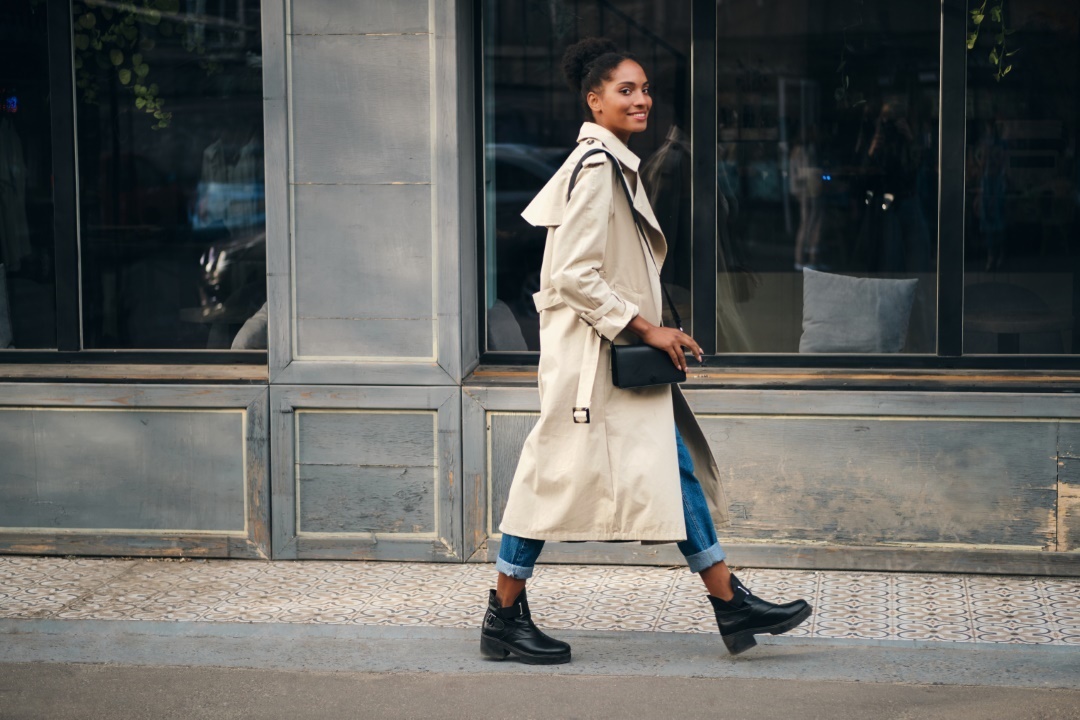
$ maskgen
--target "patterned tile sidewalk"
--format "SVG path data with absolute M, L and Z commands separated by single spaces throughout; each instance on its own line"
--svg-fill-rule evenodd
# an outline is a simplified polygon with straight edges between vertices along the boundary
M 133 560 L 0 556 L 0 618 L 16 618 L 348 624 L 477 628 L 494 572 L 491 565 L 301 561 L 295 562 Z M 1080 579 L 742 569 L 739 577 L 759 596 L 781 602 L 803 596 L 816 607 L 812 620 L 789 635 L 821 638 L 1080 645 Z M 530 597 L 539 622 L 544 628 L 709 633 L 717 632 L 700 580 L 683 568 L 541 565 L 530 585 Z

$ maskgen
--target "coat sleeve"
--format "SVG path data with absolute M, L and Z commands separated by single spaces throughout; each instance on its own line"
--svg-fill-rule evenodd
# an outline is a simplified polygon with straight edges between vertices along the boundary
M 579 174 L 565 210 L 562 224 L 555 229 L 552 252 L 551 281 L 562 300 L 588 324 L 609 340 L 613 340 L 639 312 L 638 306 L 619 297 L 600 274 L 599 270 L 603 265 L 613 207 L 613 174 L 607 158 L 598 158 L 596 163 L 586 162 Z

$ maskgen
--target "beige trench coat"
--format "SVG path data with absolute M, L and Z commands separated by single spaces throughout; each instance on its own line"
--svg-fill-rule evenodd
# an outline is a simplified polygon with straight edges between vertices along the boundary
M 541 401 L 541 417 L 525 442 L 500 526 L 501 532 L 527 538 L 561 541 L 600 540 L 679 541 L 686 539 L 674 427 L 677 423 L 716 521 L 727 523 L 727 503 L 714 458 L 699 426 L 677 385 L 625 390 L 612 386 L 608 340 L 621 344 L 639 341 L 625 326 L 639 313 L 652 324 L 661 324 L 661 289 L 657 269 L 647 256 L 624 191 L 617 186 L 610 156 L 599 152 L 586 160 L 567 203 L 568 180 L 580 157 L 601 145 L 617 157 L 633 192 L 634 208 L 643 223 L 657 266 L 662 265 L 667 245 L 644 191 L 637 181 L 639 159 L 614 135 L 597 124 L 586 122 L 579 133 L 579 145 L 522 214 L 531 225 L 548 228 L 539 292 L 533 298 L 540 315 L 541 349 L 538 378 Z M 589 423 L 575 422 L 575 407 L 589 407 Z

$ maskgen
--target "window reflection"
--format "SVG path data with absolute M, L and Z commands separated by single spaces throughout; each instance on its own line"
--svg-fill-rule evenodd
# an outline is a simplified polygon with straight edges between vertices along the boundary
M 898 3 L 876 0 L 721 0 L 717 3 L 718 229 L 717 327 L 719 352 L 934 353 L 937 186 L 937 126 L 939 7 L 936 3 Z
M 1010 0 L 1004 4 L 1001 18 L 988 16 L 968 57 L 967 197 L 964 326 L 964 353 L 1078 353 L 1080 345 L 1080 168 L 1077 158 L 1080 118 L 1080 6 L 1046 0 Z M 999 35 L 1004 27 L 1005 48 Z
M 52 161 L 47 23 L 45 6 L 33 0 L 8 0 L 0 6 L 0 349 L 56 348 L 53 206 L 51 183 Z
M 578 98 L 567 88 L 559 65 L 565 48 L 585 36 L 606 36 L 637 56 L 648 74 L 655 99 L 648 130 L 631 139 L 630 149 L 642 159 L 641 174 L 669 243 L 669 254 L 661 274 L 687 326 L 691 316 L 690 305 L 689 150 L 688 146 L 690 30 L 690 3 L 656 3 L 637 0 L 579 0 L 572 2 L 539 3 L 528 0 L 493 0 L 485 3 L 485 153 L 487 350 L 492 351 L 537 351 L 539 347 L 539 319 L 530 297 L 537 290 L 546 232 L 528 225 L 519 215 L 535 194 L 543 187 L 573 148 L 582 119 Z
M 266 349 L 266 306 L 260 18 L 259 0 L 149 0 L 131 5 L 101 0 L 75 0 L 73 7 L 80 197 L 83 341 L 86 348 Z

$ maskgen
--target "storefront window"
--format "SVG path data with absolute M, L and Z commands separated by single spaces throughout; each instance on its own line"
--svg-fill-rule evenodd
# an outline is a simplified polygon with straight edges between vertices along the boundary
M 51 183 L 52 161 L 47 18 L 44 5 L 33 0 L 6 0 L 0 6 L 0 349 L 56 348 L 53 197 Z
M 526 0 L 502 0 L 484 3 L 485 153 L 486 348 L 494 352 L 526 352 L 539 350 L 539 320 L 530 296 L 538 289 L 545 231 L 528 225 L 519 215 L 573 148 L 583 118 L 578 98 L 567 88 L 561 69 L 561 57 L 568 46 L 586 36 L 607 36 L 640 59 L 650 79 L 654 100 L 648 131 L 632 138 L 630 149 L 642 159 L 642 177 L 654 198 L 658 218 L 668 236 L 669 255 L 662 275 L 683 317 L 690 320 L 690 247 L 688 227 L 681 226 L 681 205 L 672 186 L 656 195 L 660 177 L 684 160 L 689 182 L 689 155 L 690 3 L 647 3 L 631 0 L 578 0 L 574 2 L 537 3 Z M 689 209 L 689 187 L 685 187 L 685 211 Z
M 77 122 L 82 344 L 86 349 L 266 349 L 266 300 L 260 11 L 259 0 L 143 0 L 134 3 L 76 0 L 72 4 Z
M 1075 354 L 1080 352 L 1080 171 L 1077 154 L 1080 137 L 1080 5 L 1052 0 L 991 0 L 968 55 L 967 92 L 967 214 L 965 229 L 964 352 L 968 354 Z M 972 19 L 969 31 L 977 30 Z
M 771 0 L 717 3 L 717 352 L 743 353 L 935 353 L 937 183 L 940 7 L 937 2 L 901 3 L 887 1 Z

